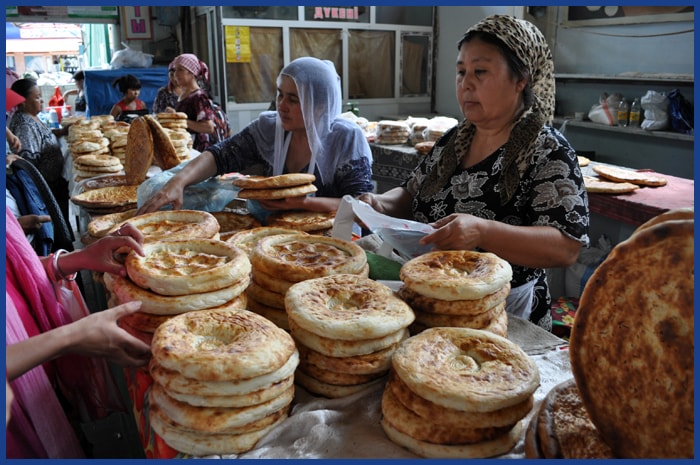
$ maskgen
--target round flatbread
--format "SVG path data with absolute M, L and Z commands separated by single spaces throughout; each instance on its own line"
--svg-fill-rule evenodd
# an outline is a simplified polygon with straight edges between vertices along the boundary
M 256 405 L 272 400 L 294 386 L 294 380 L 292 375 L 282 380 L 269 385 L 251 393 L 239 395 L 211 395 L 207 396 L 201 395 L 183 394 L 166 390 L 165 391 L 171 398 L 195 407 L 215 407 L 238 408 Z
M 416 311 L 427 313 L 443 315 L 450 315 L 473 316 L 480 315 L 505 302 L 512 286 L 508 283 L 499 290 L 480 299 L 470 300 L 459 300 L 449 301 L 427 297 L 417 293 L 405 286 L 401 286 L 397 294 L 405 301 Z
M 208 292 L 181 296 L 163 296 L 139 287 L 129 279 L 107 273 L 105 273 L 104 277 L 106 289 L 115 294 L 121 303 L 136 301 L 142 301 L 140 311 L 157 315 L 174 315 L 194 311 L 218 307 L 224 305 L 240 296 L 249 285 L 249 278 L 247 277 L 229 287 Z
M 156 114 L 157 119 L 160 120 L 187 120 L 188 118 L 187 114 L 183 112 L 161 112 Z
M 326 338 L 335 338 L 343 340 L 372 339 L 386 336 L 409 326 L 414 320 L 414 313 L 408 305 L 395 295 L 389 287 L 368 278 L 350 274 L 340 274 L 305 280 L 291 286 L 286 293 L 284 299 L 288 317 L 302 328 Z
M 295 351 L 282 367 L 270 373 L 243 380 L 208 381 L 189 378 L 174 370 L 170 370 L 159 365 L 157 361 L 152 359 L 149 365 L 149 371 L 155 382 L 163 386 L 167 392 L 196 396 L 247 396 L 258 392 L 263 389 L 268 389 L 274 384 L 282 382 L 290 377 L 293 379 L 295 371 L 299 363 L 299 353 Z M 253 405 L 256 403 L 248 403 L 245 405 Z
M 241 199 L 260 200 L 269 200 L 282 199 L 292 197 L 298 197 L 310 194 L 316 192 L 317 190 L 316 186 L 312 184 L 307 184 L 293 187 L 261 189 L 263 188 L 253 189 L 243 189 L 237 193 L 237 197 Z
M 602 179 L 583 175 L 585 190 L 590 193 L 613 194 L 613 195 L 629 193 L 639 189 L 638 185 L 627 182 L 619 182 L 600 180 Z
M 470 444 L 459 444 L 455 445 L 437 444 L 417 440 L 401 432 L 386 419 L 381 419 L 381 426 L 391 441 L 422 457 L 428 458 L 449 459 L 486 458 L 505 454 L 515 446 L 522 432 L 522 422 L 517 423 L 508 433 L 491 440 Z
M 240 248 L 250 255 L 257 244 L 262 238 L 274 235 L 283 234 L 306 234 L 305 232 L 292 230 L 287 228 L 262 226 L 251 229 L 243 230 L 230 237 L 226 242 Z
M 125 266 L 130 279 L 139 286 L 165 296 L 178 296 L 202 293 L 229 287 L 249 276 L 251 268 L 247 255 L 239 249 L 222 241 L 207 239 L 188 239 L 184 240 L 154 241 L 143 245 L 144 257 L 132 250 L 126 257 Z
M 153 356 L 161 366 L 179 372 L 185 377 L 209 381 L 240 380 L 247 379 L 271 373 L 284 365 L 296 350 L 291 336 L 268 320 L 248 310 L 224 311 L 204 310 L 196 312 L 190 312 L 176 316 L 160 326 L 154 334 L 152 344 Z M 234 358 L 230 354 L 238 354 Z
M 240 177 L 233 180 L 233 185 L 242 189 L 273 189 L 300 186 L 312 183 L 316 180 L 315 175 L 308 173 L 290 173 L 274 176 L 250 176 Z
M 335 211 L 329 212 L 292 211 L 291 212 L 284 211 L 271 214 L 267 219 L 267 225 L 273 227 L 282 227 L 309 232 L 332 228 L 335 216 Z
M 219 230 L 219 225 L 215 217 L 208 212 L 196 210 L 167 210 L 154 212 L 136 216 L 127 221 L 137 228 L 144 236 L 144 242 L 154 241 L 195 238 L 208 239 L 215 237 Z M 114 226 L 113 231 L 118 230 L 125 221 Z
M 260 222 L 255 217 L 249 213 L 240 213 L 225 211 L 213 212 L 211 213 L 216 219 L 220 226 L 219 233 L 228 233 L 251 229 L 262 226 Z
M 655 225 L 666 221 L 687 220 L 694 220 L 694 207 L 690 207 L 675 209 L 664 212 L 650 219 L 638 227 L 635 231 L 635 233 L 643 230 Z
M 295 374 L 295 383 L 304 388 L 308 391 L 314 394 L 329 398 L 339 398 L 348 396 L 359 392 L 368 389 L 375 387 L 385 382 L 385 376 L 365 383 L 345 385 L 338 385 L 325 383 L 310 376 L 299 370 Z
M 100 238 L 106 236 L 113 228 L 117 224 L 125 221 L 135 216 L 137 209 L 131 209 L 126 211 L 113 213 L 95 217 L 88 225 L 88 231 L 89 235 L 96 238 Z
M 583 291 L 571 334 L 570 345 L 571 366 L 583 403 L 593 422 L 616 456 L 622 458 L 689 458 L 694 456 L 694 361 L 692 354 L 694 343 L 694 220 L 675 220 L 660 223 L 632 234 L 628 239 L 618 244 L 595 270 Z
M 125 186 L 116 186 L 106 187 L 89 190 L 71 197 L 71 201 L 77 205 L 90 208 L 98 207 L 105 208 L 137 204 L 137 190 L 138 186 L 134 185 L 127 185 Z
M 657 174 L 643 171 L 635 171 L 628 169 L 606 165 L 597 164 L 592 167 L 593 171 L 600 176 L 613 181 L 620 182 L 627 182 L 642 186 L 649 186 L 654 187 L 666 185 L 667 181 L 664 177 Z
M 323 236 L 313 235 L 285 234 L 266 237 L 261 239 L 251 253 L 250 259 L 254 269 L 261 269 L 266 273 L 293 282 L 299 282 L 304 280 L 337 274 L 359 274 L 363 272 L 367 264 L 367 260 L 364 250 L 353 242 Z
M 296 345 L 300 354 L 300 366 L 313 365 L 321 369 L 331 371 L 350 374 L 374 374 L 379 373 L 383 374 L 387 373 L 391 366 L 391 358 L 398 343 L 392 345 L 388 347 L 369 354 L 347 357 L 330 357 L 307 347 L 297 342 Z
M 512 280 L 512 269 L 509 263 L 492 253 L 477 252 L 464 250 L 456 251 L 433 251 L 414 258 L 402 265 L 400 272 L 400 278 L 408 288 L 422 295 L 432 298 L 451 301 L 456 300 L 469 300 L 480 299 L 499 290 Z
M 487 331 L 467 328 L 443 328 L 428 328 L 403 342 L 393 355 L 393 367 L 400 379 L 416 394 L 438 405 L 463 411 L 489 412 L 519 404 L 532 395 L 539 385 L 540 379 L 537 366 L 521 348 L 507 339 Z

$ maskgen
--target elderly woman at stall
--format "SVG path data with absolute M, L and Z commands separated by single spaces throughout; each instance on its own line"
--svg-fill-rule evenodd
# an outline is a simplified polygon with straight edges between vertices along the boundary
M 175 79 L 175 72 L 173 62 L 171 62 L 168 68 L 168 82 L 166 85 L 159 88 L 156 94 L 152 108 L 152 113 L 156 114 L 166 111 L 168 107 L 175 109 L 181 92 L 180 87 Z
M 194 135 L 193 148 L 201 153 L 217 141 L 215 134 L 214 111 L 206 88 L 209 84 L 209 70 L 206 64 L 195 55 L 190 53 L 177 56 L 170 65 L 174 71 L 174 80 L 179 89 L 179 97 L 173 107 L 166 107 L 165 112 L 180 112 L 187 115 L 187 130 Z
M 165 205 L 181 208 L 183 201 L 183 191 L 185 187 L 217 175 L 233 172 L 244 172 L 251 167 L 262 165 L 265 176 L 305 172 L 315 174 L 317 191 L 314 196 L 305 196 L 260 202 L 266 210 L 300 210 L 327 212 L 336 210 L 344 194 L 355 196 L 372 191 L 371 152 L 361 127 L 340 117 L 342 102 L 340 79 L 332 62 L 311 57 L 303 57 L 295 60 L 282 69 L 277 80 L 277 111 L 265 111 L 239 133 L 210 148 L 192 161 L 139 209 L 139 213 L 154 211 Z
M 382 213 L 432 224 L 436 230 L 421 240 L 443 250 L 475 250 L 491 252 L 508 261 L 513 269 L 512 289 L 506 305 L 509 312 L 551 330 L 550 298 L 545 268 L 565 267 L 575 263 L 582 245 L 588 244 L 589 211 L 583 179 L 574 150 L 560 132 L 550 126 L 554 108 L 554 84 L 552 55 L 544 37 L 534 25 L 526 21 L 503 15 L 493 15 L 469 28 L 459 42 L 456 69 L 456 96 L 465 120 L 443 136 L 402 185 L 380 195 L 367 194 L 360 198 Z
M 37 117 L 44 107 L 41 91 L 35 80 L 27 78 L 16 80 L 10 88 L 26 100 L 19 104 L 10 121 L 9 128 L 21 141 L 21 149 L 15 153 L 34 164 L 47 182 L 65 218 L 68 218 L 68 203 L 69 197 L 68 182 L 62 175 L 64 168 L 64 157 L 58 139 L 67 133 L 67 128 L 55 129 L 50 129 Z

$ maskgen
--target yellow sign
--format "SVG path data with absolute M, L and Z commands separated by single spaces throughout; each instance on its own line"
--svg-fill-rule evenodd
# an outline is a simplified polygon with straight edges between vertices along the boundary
M 226 61 L 229 63 L 249 63 L 251 58 L 250 43 L 250 31 L 248 26 L 225 26 Z

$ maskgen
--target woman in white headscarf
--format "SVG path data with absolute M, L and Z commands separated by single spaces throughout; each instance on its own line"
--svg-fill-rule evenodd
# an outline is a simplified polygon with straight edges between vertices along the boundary
M 575 262 L 582 246 L 588 245 L 589 210 L 582 174 L 574 150 L 561 133 L 551 126 L 554 109 L 554 66 L 551 52 L 543 35 L 532 23 L 509 16 L 493 14 L 467 30 L 458 43 L 456 66 L 456 96 L 465 119 L 443 136 L 402 185 L 379 195 L 367 194 L 359 197 L 379 211 L 392 216 L 410 218 L 432 225 L 436 230 L 421 240 L 443 250 L 474 250 L 492 252 L 509 262 L 513 269 L 510 294 L 506 303 L 506 311 L 551 330 L 550 297 L 545 269 L 568 266 Z
M 372 191 L 372 160 L 370 148 L 360 127 L 354 123 L 339 117 L 342 105 L 340 79 L 331 61 L 302 56 L 282 69 L 277 80 L 276 111 L 266 111 L 237 134 L 209 148 L 185 167 L 139 209 L 139 214 L 155 211 L 167 204 L 178 210 L 182 206 L 184 188 L 213 176 L 233 172 L 245 172 L 254 167 L 262 167 L 262 175 L 269 176 L 290 173 L 312 173 L 316 178 L 314 184 L 317 188 L 315 195 L 259 202 L 267 210 L 302 210 L 324 212 L 336 210 L 343 195 L 355 196 Z

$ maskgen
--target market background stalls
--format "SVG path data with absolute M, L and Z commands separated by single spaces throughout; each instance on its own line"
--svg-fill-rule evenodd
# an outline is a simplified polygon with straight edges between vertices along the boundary
M 117 78 L 126 74 L 132 74 L 140 80 L 142 86 L 139 99 L 143 100 L 149 109 L 151 108 L 159 88 L 167 84 L 168 80 L 168 72 L 167 67 L 154 67 L 152 68 L 126 68 L 103 70 L 85 70 L 85 81 L 84 85 L 88 111 L 88 116 L 95 115 L 109 114 L 112 106 L 123 97 L 118 89 L 112 86 L 112 82 Z

